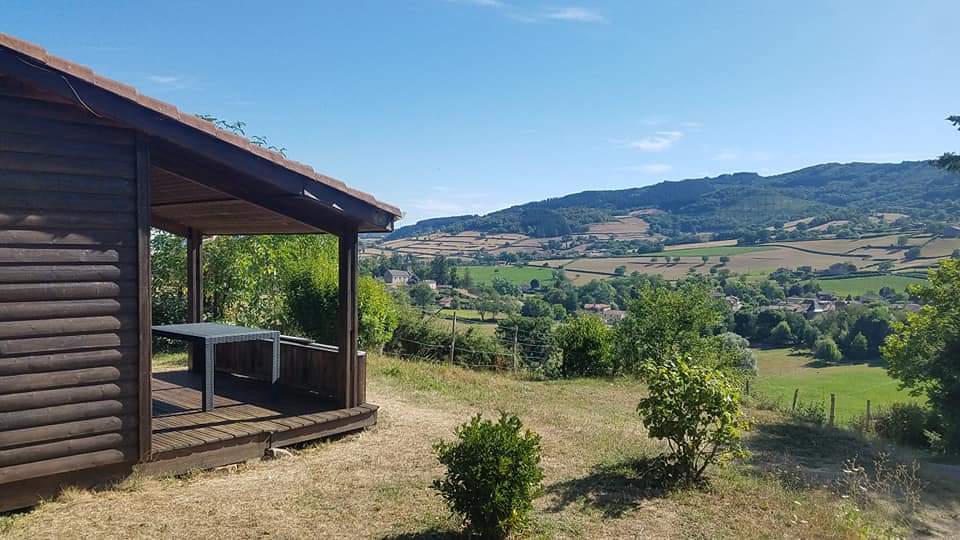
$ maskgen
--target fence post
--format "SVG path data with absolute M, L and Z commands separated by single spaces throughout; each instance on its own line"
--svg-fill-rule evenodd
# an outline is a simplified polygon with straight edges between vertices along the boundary
M 796 411 L 797 404 L 798 398 L 799 388 L 796 388 L 794 392 L 792 404 L 792 411 Z
M 870 430 L 871 418 L 871 400 L 868 399 L 866 405 L 866 427 L 865 425 L 866 430 Z
M 515 330 L 513 346 L 513 371 L 516 372 L 518 365 L 518 339 L 519 325 L 515 326 Z
M 745 392 L 748 397 L 750 394 L 750 380 L 748 377 L 746 380 L 746 387 Z
M 835 419 L 835 407 L 836 401 L 835 394 L 831 393 L 830 409 L 829 416 L 829 425 L 834 427 Z
M 453 364 L 454 362 L 455 347 L 456 339 L 456 327 L 457 315 L 455 310 L 454 313 L 452 323 L 452 330 L 450 347 L 449 358 L 450 363 Z

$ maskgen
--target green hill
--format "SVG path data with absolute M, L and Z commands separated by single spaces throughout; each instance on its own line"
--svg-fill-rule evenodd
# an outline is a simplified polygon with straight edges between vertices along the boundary
M 813 216 L 847 219 L 879 212 L 900 212 L 917 219 L 950 220 L 960 216 L 960 178 L 924 162 L 915 161 L 896 164 L 857 163 L 831 163 L 818 165 L 783 174 L 768 176 L 745 172 L 706 178 L 662 182 L 654 185 L 620 190 L 588 191 L 515 206 L 481 216 L 473 215 L 431 219 L 397 229 L 389 238 L 399 238 L 435 232 L 456 232 L 467 230 L 495 233 L 519 233 L 545 237 L 585 231 L 588 224 L 605 221 L 634 210 L 652 208 L 663 212 L 648 216 L 653 231 L 668 236 L 704 232 L 732 235 L 738 230 L 778 225 L 790 220 Z

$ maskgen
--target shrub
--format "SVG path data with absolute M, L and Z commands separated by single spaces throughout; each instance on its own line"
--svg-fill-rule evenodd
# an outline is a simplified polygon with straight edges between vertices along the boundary
M 842 358 L 842 354 L 833 339 L 829 337 L 822 337 L 815 342 L 814 349 L 814 354 L 815 358 L 828 362 L 839 362 Z
M 671 450 L 670 458 L 686 482 L 699 482 L 707 466 L 745 453 L 740 444 L 741 430 L 746 426 L 742 418 L 739 392 L 735 383 L 726 377 L 721 370 L 703 365 L 692 365 L 689 357 L 675 355 L 663 363 L 645 362 L 642 368 L 641 375 L 649 390 L 649 396 L 641 400 L 637 409 L 651 437 L 667 440 Z
M 612 331 L 600 318 L 593 316 L 577 316 L 558 326 L 554 335 L 556 347 L 560 350 L 562 359 L 562 371 L 565 376 L 585 376 L 608 375 L 612 370 Z
M 797 405 L 796 409 L 793 413 L 794 417 L 801 421 L 819 425 L 825 424 L 827 420 L 827 416 L 824 405 L 819 402 L 804 402 L 800 401 Z
M 894 403 L 888 408 L 879 410 L 874 419 L 873 428 L 876 434 L 893 442 L 922 448 L 928 446 L 931 438 L 927 433 L 936 433 L 940 428 L 937 418 L 928 408 L 916 403 Z
M 532 501 L 542 493 L 542 478 L 540 437 L 529 430 L 524 430 L 520 418 L 503 412 L 498 421 L 482 420 L 480 413 L 456 429 L 457 440 L 453 442 L 440 441 L 433 447 L 439 462 L 447 468 L 445 476 L 434 481 L 434 485 L 453 512 L 460 515 L 469 532 L 481 538 L 504 538 L 514 531 L 521 530 L 527 523 L 528 515 L 532 508 Z

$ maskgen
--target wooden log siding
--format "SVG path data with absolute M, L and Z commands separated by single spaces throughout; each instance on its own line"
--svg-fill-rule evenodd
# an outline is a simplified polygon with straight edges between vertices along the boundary
M 141 450 L 140 311 L 138 301 L 140 242 L 138 231 L 138 149 L 136 135 L 72 105 L 50 102 L 9 81 L 0 84 L 0 492 L 18 491 L 18 484 L 35 478 L 136 461 Z

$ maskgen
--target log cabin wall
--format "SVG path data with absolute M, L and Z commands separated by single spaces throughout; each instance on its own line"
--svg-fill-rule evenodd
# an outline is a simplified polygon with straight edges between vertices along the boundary
M 149 378 L 149 350 L 141 346 L 141 332 L 149 329 L 149 298 L 140 298 L 149 279 L 149 225 L 137 208 L 145 208 L 146 188 L 144 184 L 145 151 L 135 132 L 100 119 L 80 106 L 39 94 L 0 76 L 0 510 L 21 505 L 18 495 L 35 497 L 58 487 L 58 479 L 74 482 L 85 473 L 102 479 L 108 470 L 121 469 L 149 452 L 149 385 Z M 145 425 L 139 418 L 147 406 Z

